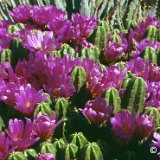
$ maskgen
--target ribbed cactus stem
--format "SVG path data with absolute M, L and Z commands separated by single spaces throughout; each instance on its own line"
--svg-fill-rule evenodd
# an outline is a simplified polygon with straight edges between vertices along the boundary
M 101 23 L 98 24 L 98 26 L 102 26 L 105 30 L 106 33 L 111 31 L 110 30 L 109 22 L 103 20 L 99 22 Z
M 98 62 L 99 61 L 100 51 L 98 47 L 93 47 L 91 48 L 82 48 L 82 50 L 80 52 L 80 57 L 82 58 L 86 58 L 93 59 L 93 60 Z
M 10 32 L 11 34 L 25 28 L 24 24 L 20 23 L 18 23 L 14 25 L 9 25 L 7 30 L 9 34 Z
M 40 112 L 44 114 L 46 114 L 50 115 L 52 113 L 52 109 L 51 109 L 50 105 L 44 102 L 37 104 L 36 108 L 34 112 L 35 117 L 39 112 Z
M 63 98 L 57 98 L 59 99 L 55 99 L 54 104 L 54 109 L 56 113 L 57 118 L 60 119 L 63 117 L 64 118 L 65 118 L 68 111 L 69 103 L 67 99 Z
M 121 100 L 119 94 L 119 92 L 114 88 L 111 88 L 107 89 L 104 93 L 104 97 L 107 105 L 109 105 L 113 106 L 113 113 L 119 112 L 121 109 Z
M 61 56 L 62 57 L 67 54 L 69 54 L 73 57 L 77 56 L 75 54 L 75 50 L 67 44 L 62 44 L 59 52 L 60 52 Z
M 27 158 L 22 152 L 16 151 L 17 152 L 13 152 L 9 155 L 8 160 L 27 160 Z
M 10 41 L 9 48 L 11 50 L 12 54 L 12 59 L 11 57 L 12 65 L 15 66 L 19 59 L 22 59 L 27 57 L 28 55 L 28 54 L 24 48 L 22 44 L 22 40 L 19 38 L 14 38 Z
M 86 136 L 85 138 L 82 132 L 80 132 L 78 133 L 72 134 L 71 137 L 71 142 L 76 145 L 79 149 L 83 148 L 88 142 L 88 139 L 87 141 Z
M 84 84 L 86 80 L 86 73 L 84 69 L 83 68 L 83 67 L 76 66 L 72 71 L 71 73 L 72 81 L 72 82 L 76 88 L 77 92 L 79 92 L 81 88 Z
M 151 26 L 148 26 L 145 34 L 147 39 L 150 40 L 157 40 L 158 36 L 157 38 L 158 34 L 158 30 L 155 26 L 149 25 Z
M 49 142 L 44 142 L 39 146 L 41 146 L 41 150 L 40 148 L 41 153 L 49 153 L 56 154 L 56 149 L 54 145 L 55 144 L 53 144 Z
M 133 114 L 136 112 L 140 112 L 139 113 L 143 112 L 144 106 L 144 99 L 146 91 L 145 88 L 146 88 L 144 79 L 140 77 L 133 77 L 129 82 L 124 93 L 123 99 L 122 102 L 122 107 L 123 105 L 126 109 L 127 107 L 129 111 Z
M 106 44 L 107 41 L 106 36 L 107 33 L 105 28 L 101 26 L 97 26 L 94 31 L 90 34 L 89 38 L 101 51 L 105 48 Z
M 118 43 L 122 43 L 122 40 L 120 36 L 116 34 L 113 34 L 111 38 L 111 40 Z
M 160 113 L 158 109 L 154 107 L 146 107 L 145 109 L 145 113 L 149 116 L 154 116 L 154 121 L 153 121 L 156 128 L 159 127 L 160 127 Z
M 76 153 L 77 155 L 78 148 L 75 144 L 71 143 L 69 144 L 67 144 L 65 149 L 64 152 L 64 160 L 69 160 L 77 158 L 76 157 Z
M 87 160 L 103 160 L 103 155 L 100 148 L 97 143 L 93 142 L 92 143 L 88 143 L 88 144 L 85 148 L 83 153 L 84 155 L 83 154 L 84 158 L 82 159 Z
M 0 62 L 2 62 L 7 61 L 11 63 L 11 54 L 12 54 L 10 49 L 5 49 L 1 52 L 3 53 L 0 53 Z
M 156 65 L 157 65 L 157 57 L 158 59 L 156 51 L 153 47 L 148 46 L 146 47 L 145 47 L 141 54 L 141 55 L 144 59 L 148 60 L 152 63 Z

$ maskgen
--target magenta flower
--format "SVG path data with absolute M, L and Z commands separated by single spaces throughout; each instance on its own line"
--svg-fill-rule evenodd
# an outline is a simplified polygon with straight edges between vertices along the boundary
M 143 139 L 147 137 L 149 137 L 150 134 L 154 131 L 154 127 L 153 122 L 154 116 L 148 117 L 148 116 L 144 114 L 140 116 L 138 112 L 134 117 L 135 133 L 135 134 L 138 138 Z
M 11 146 L 15 148 L 15 150 L 22 150 L 26 149 L 31 146 L 39 140 L 37 139 L 39 138 L 35 137 L 33 130 L 33 124 L 31 120 L 29 119 L 26 120 L 26 122 L 25 124 L 22 120 L 14 119 L 15 120 L 10 119 L 9 121 L 8 130 L 8 134 L 11 144 Z
M 135 40 L 133 40 L 132 46 L 134 43 L 134 48 L 132 52 L 131 53 L 131 58 L 138 58 L 136 57 L 140 56 L 141 52 L 145 49 L 145 47 L 149 46 L 155 48 L 153 49 L 157 49 L 159 45 L 160 44 L 156 41 L 150 41 L 146 39 L 144 39 L 139 42 Z
M 50 153 L 38 153 L 36 156 L 35 160 L 55 160 L 55 157 Z
M 135 128 L 134 127 L 134 123 L 130 113 L 127 111 L 122 111 L 120 112 L 115 114 L 110 120 L 112 128 L 113 133 L 115 137 L 118 142 L 125 141 L 130 141 L 133 137 Z
M 104 53 L 104 57 L 106 62 L 108 63 L 113 62 L 119 59 L 122 54 L 126 49 L 127 48 L 126 44 L 116 43 L 118 42 L 112 42 L 110 40 L 106 46 Z
M 93 30 L 97 23 L 97 19 L 96 21 L 95 17 L 86 15 L 82 15 L 77 13 L 78 14 L 72 14 L 71 21 L 71 25 L 68 30 L 68 39 L 69 39 L 78 44 L 84 46 L 88 46 L 89 43 L 87 41 L 88 34 Z
M 152 67 L 149 61 L 147 61 L 139 57 L 138 58 L 130 60 L 130 61 L 126 63 L 126 68 L 131 71 L 133 75 L 142 77 L 143 79 L 147 80 L 149 77 Z
M 44 87 L 45 91 L 51 95 L 53 97 L 69 97 L 75 92 L 75 88 L 73 84 L 72 85 L 71 76 L 70 77 L 69 72 L 72 68 L 72 61 L 67 58 L 58 58 L 54 59 L 51 59 L 51 60 L 50 64 L 49 62 L 46 71 L 47 72 L 46 77 L 47 75 L 47 84 L 44 85 Z
M 22 85 L 19 89 L 19 93 L 16 93 L 15 98 L 16 96 L 16 103 L 15 101 L 16 105 L 13 107 L 17 110 L 28 116 L 32 114 L 36 106 L 36 104 L 41 102 L 45 100 L 46 97 L 42 95 L 43 91 L 41 90 L 37 92 L 30 84 L 26 84 L 28 85 Z
M 48 28 L 55 33 L 56 37 L 56 39 L 59 43 L 66 42 L 68 41 L 68 37 L 67 33 L 70 26 L 70 21 L 65 19 L 53 19 L 52 21 L 48 23 Z
M 54 19 L 63 19 L 65 15 L 65 12 L 63 10 L 59 9 L 58 9 L 55 7 L 51 5 L 42 6 L 40 7 L 36 5 L 34 5 L 31 10 L 31 17 L 34 22 L 39 25 L 48 25 L 46 24 L 50 22 Z
M 154 132 L 153 136 L 153 140 L 152 141 L 151 146 L 156 147 L 159 151 L 160 147 L 160 134 L 158 132 Z M 160 159 L 160 152 L 157 152 L 157 155 Z
M 115 114 L 110 120 L 112 128 L 113 133 L 115 138 L 117 141 L 118 142 L 127 142 L 133 139 L 134 138 L 138 138 L 142 139 L 146 138 L 153 132 L 154 128 L 153 121 L 153 117 L 149 117 L 146 115 L 139 115 L 139 113 L 136 113 L 134 116 L 130 114 L 130 112 L 126 110 L 124 110 Z
M 87 119 L 92 123 L 100 125 L 101 124 L 107 120 L 108 120 L 108 119 L 110 116 L 112 109 L 111 107 L 107 106 L 105 100 L 102 98 L 97 97 L 95 100 L 90 100 L 86 102 L 84 109 L 80 109 L 80 110 Z
M 47 56 L 43 53 L 36 52 L 38 53 L 34 55 L 32 54 L 29 55 L 29 59 L 27 62 L 26 60 L 20 61 L 17 64 L 15 70 L 17 76 L 21 78 L 25 78 L 32 86 L 38 90 L 42 89 L 44 84 L 45 84 L 47 80 L 46 73 L 47 75 L 45 68 L 46 68 L 46 64 L 48 61 Z
M 61 120 L 56 123 L 56 116 L 54 112 L 52 112 L 52 113 L 49 117 L 47 114 L 43 114 L 40 112 L 34 120 L 33 124 L 34 130 L 37 136 L 40 137 L 41 140 L 47 140 L 55 130 L 58 125 L 62 122 Z
M 40 51 L 51 51 L 55 49 L 56 48 L 55 43 L 55 38 L 53 32 L 49 31 L 43 33 L 42 31 L 38 30 L 37 29 L 36 33 L 29 32 L 26 37 L 25 41 L 24 42 L 24 46 L 28 49 L 33 52 Z
M 149 106 L 160 107 L 160 81 L 156 82 L 148 82 L 146 88 L 146 93 L 147 91 L 146 98 L 146 102 L 145 106 Z
M 96 70 L 95 72 L 93 69 L 93 73 L 89 76 L 91 76 L 87 81 L 87 88 L 94 97 L 98 95 L 101 95 L 104 90 L 110 87 L 116 87 L 114 88 L 119 89 L 126 72 L 126 68 L 120 69 L 120 67 L 116 66 L 109 66 L 111 67 L 107 67 L 102 70 L 104 71 L 99 72 Z
M 17 7 L 13 8 L 12 12 L 11 10 L 10 13 L 11 17 L 17 22 L 25 22 L 29 20 L 30 16 L 30 6 L 27 4 L 22 4 L 24 5 L 20 5 Z
M 153 138 L 152 143 L 151 145 L 156 147 L 159 148 L 160 148 L 160 134 L 158 132 L 154 132 L 153 136 L 154 140 Z
M 6 29 L 2 28 L 0 28 L 0 50 L 1 52 L 4 48 L 5 49 L 9 47 L 9 42 L 11 38 L 7 32 Z
M 157 26 L 158 24 L 158 19 L 156 17 L 152 17 L 149 13 L 144 20 L 138 23 L 135 29 L 131 28 L 129 31 L 129 40 L 131 43 L 132 39 L 133 39 L 139 42 L 140 41 L 143 39 L 144 35 L 144 34 L 146 30 L 149 25 Z
M 151 69 L 151 71 L 149 77 L 149 81 L 153 81 L 152 82 L 156 81 L 160 81 L 160 67 L 156 66 L 152 66 Z
M 15 95 L 18 91 L 19 89 L 19 83 L 12 82 L 8 82 L 4 87 L 3 94 L 1 96 L 1 100 L 2 100 L 7 104 L 13 106 L 14 105 L 16 100 Z
M 4 160 L 7 159 L 8 155 L 11 153 L 12 149 L 10 147 L 10 143 L 9 139 L 4 132 L 1 132 L 0 135 L 0 160 Z

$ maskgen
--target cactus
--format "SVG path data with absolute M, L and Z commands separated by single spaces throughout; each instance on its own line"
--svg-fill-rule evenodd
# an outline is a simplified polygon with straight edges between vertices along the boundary
M 27 58 L 28 54 L 24 48 L 22 44 L 22 40 L 19 38 L 13 38 L 10 42 L 9 49 L 11 50 L 12 54 L 11 58 L 12 66 L 15 66 L 19 59 Z
M 113 106 L 113 113 L 119 112 L 121 109 L 121 100 L 119 94 L 119 92 L 114 88 L 108 88 L 104 93 L 104 97 L 107 105 L 109 105 Z
M 73 57 L 76 57 L 76 54 L 74 49 L 67 44 L 62 44 L 60 50 L 58 51 L 60 56 L 62 57 L 67 54 L 69 54 Z
M 153 122 L 156 128 L 160 127 L 160 113 L 158 109 L 154 107 L 149 107 L 145 108 L 145 113 L 149 116 L 154 116 L 154 121 Z
M 57 140 L 53 143 L 57 151 L 58 150 L 65 148 L 66 145 L 63 139 L 62 138 L 60 139 L 55 139 Z
M 67 144 L 63 152 L 63 156 L 64 156 L 63 160 L 69 160 L 77 158 L 76 157 L 77 151 L 78 153 L 78 148 L 75 144 L 71 143 L 69 144 Z
M 144 99 L 146 91 L 145 88 L 145 80 L 144 82 L 143 78 L 139 77 L 135 77 L 131 78 L 131 79 L 127 85 L 122 101 L 122 107 L 123 105 L 126 109 L 127 107 L 129 111 L 133 114 L 136 112 L 141 112 L 139 113 L 143 112 L 144 106 Z
M 82 132 L 77 133 L 73 134 L 71 136 L 71 143 L 75 144 L 79 149 L 82 149 L 88 142 L 88 141 L 85 136 L 84 136 Z
M 0 62 L 2 62 L 7 61 L 11 63 L 11 53 L 12 55 L 11 50 L 7 49 L 4 49 L 0 55 Z
M 57 153 L 56 151 L 56 159 L 60 159 L 65 158 L 63 156 L 63 152 L 65 148 L 66 145 L 63 139 L 61 138 L 62 139 L 57 139 L 54 143 L 54 145 L 56 149 Z
M 68 111 L 69 103 L 67 99 L 63 98 L 57 98 L 59 99 L 55 99 L 54 104 L 54 108 L 56 115 L 57 118 L 60 119 L 63 117 L 64 119 L 66 116 Z
M 27 160 L 27 159 L 23 153 L 18 151 L 11 153 L 8 158 L 8 160 Z
M 36 108 L 34 112 L 34 116 L 35 116 L 40 112 L 44 114 L 46 114 L 50 115 L 52 113 L 52 109 L 51 109 L 50 105 L 44 102 L 40 102 L 42 103 L 37 104 Z
M 81 88 L 84 84 L 86 80 L 86 73 L 84 69 L 83 68 L 83 67 L 76 66 L 76 68 L 75 66 L 71 73 L 72 81 L 72 82 L 74 85 L 77 91 L 78 92 L 79 92 Z
M 87 58 L 92 59 L 97 62 L 99 61 L 100 52 L 99 48 L 95 47 L 91 47 L 93 48 L 82 48 L 82 50 L 80 52 L 80 57 L 83 58 Z
M 105 48 L 107 40 L 106 37 L 106 33 L 107 35 L 105 28 L 101 26 L 97 26 L 93 32 L 89 35 L 89 40 L 95 44 L 101 51 Z
M 157 32 L 157 40 L 160 41 L 160 27 Z
M 157 38 L 158 34 L 158 30 L 155 26 L 149 25 L 151 26 L 148 26 L 145 33 L 145 37 L 149 40 L 157 40 L 158 36 Z
M 52 105 L 52 100 L 49 94 L 48 93 L 44 93 L 42 94 L 46 96 L 46 98 L 44 102 L 48 104 L 48 105 Z
M 82 152 L 80 156 L 84 157 L 81 159 L 88 160 L 103 160 L 103 155 L 100 148 L 97 143 L 93 142 L 91 143 L 89 142 L 82 150 Z
M 156 65 L 157 65 L 157 58 L 158 60 L 156 50 L 153 48 L 148 46 L 146 47 L 145 47 L 141 54 L 141 55 L 144 59 L 148 60 L 152 63 Z
M 108 21 L 101 20 L 103 21 L 99 21 L 101 22 L 97 25 L 100 26 L 102 26 L 105 30 L 106 33 L 110 32 L 110 28 L 109 23 Z
M 53 144 L 49 142 L 43 142 L 41 145 L 41 150 L 40 148 L 41 153 L 52 153 L 54 156 L 56 153 L 56 149 L 54 145 L 55 144 Z
M 9 25 L 7 31 L 7 32 L 11 34 L 16 32 L 20 30 L 25 28 L 24 24 L 20 23 L 17 23 L 13 25 Z
M 15 1 L 11 0 L 3 0 L 0 4 L 0 16 L 4 19 L 9 20 L 7 19 L 12 20 L 11 16 L 9 14 L 9 10 L 17 5 L 26 3 L 31 4 L 35 4 L 41 6 L 48 4 L 55 5 L 58 9 L 63 9 L 67 14 L 69 18 L 73 12 L 78 12 L 82 14 L 85 14 L 94 15 L 99 19 L 101 19 L 106 20 L 106 19 L 110 20 L 110 23 L 111 29 L 115 26 L 121 28 L 128 25 L 128 21 L 126 20 L 137 20 L 143 19 L 143 16 L 148 12 L 152 13 L 152 15 L 158 15 L 160 7 L 159 2 L 158 0 L 150 1 L 135 1 L 137 0 L 131 1 L 123 1 L 125 0 L 119 1 L 115 1 L 111 0 L 107 1 L 99 0 L 98 1 L 92 0 L 91 1 L 87 0 L 68 1 L 60 0 L 52 0 L 54 1 L 46 0 L 34 0 L 36 1 L 30 0 L 19 0 Z
M 122 41 L 120 36 L 114 33 L 111 37 L 111 40 L 118 43 L 122 43 Z
M 36 151 L 33 149 L 26 149 L 24 152 L 24 154 L 27 158 L 29 160 L 34 159 L 36 155 Z
M 127 23 L 128 21 L 127 25 L 127 29 L 131 28 L 135 28 L 137 26 L 137 22 L 134 20 L 128 20 Z
M 2 117 L 0 115 L 0 131 L 1 133 L 3 126 L 4 128 L 4 123 Z

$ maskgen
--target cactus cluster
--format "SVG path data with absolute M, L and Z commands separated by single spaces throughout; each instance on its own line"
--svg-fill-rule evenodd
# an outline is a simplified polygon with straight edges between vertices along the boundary
M 149 9 L 149 2 L 141 1 L 110 1 L 97 0 L 68 1 L 58 0 L 52 1 L 46 0 L 34 1 L 26 0 L 16 1 L 11 0 L 1 3 L 0 13 L 5 20 L 0 21 L 0 160 L 30 160 L 34 159 L 59 160 L 140 160 L 145 159 L 156 160 L 156 154 L 151 154 L 149 149 L 150 145 L 160 150 L 160 135 L 159 133 L 160 125 L 160 37 L 159 30 L 160 22 L 156 16 L 159 1 L 153 1 L 156 3 Z M 148 10 L 152 10 L 155 16 L 145 12 Z M 24 5 L 16 6 L 16 3 Z M 9 12 L 9 18 L 5 11 Z

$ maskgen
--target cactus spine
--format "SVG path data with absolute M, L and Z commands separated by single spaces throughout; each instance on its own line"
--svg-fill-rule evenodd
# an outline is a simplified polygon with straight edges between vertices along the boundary
M 111 88 L 107 89 L 104 93 L 104 97 L 107 105 L 112 105 L 113 107 L 113 113 L 119 112 L 121 109 L 121 100 L 119 94 L 119 92 L 114 88 Z
M 139 113 L 143 112 L 144 106 L 144 99 L 146 91 L 145 88 L 145 80 L 144 82 L 143 78 L 139 77 L 135 77 L 131 78 L 131 79 L 127 85 L 122 101 L 122 105 L 126 108 L 128 108 L 128 109 L 133 115 L 136 112 L 141 112 Z

